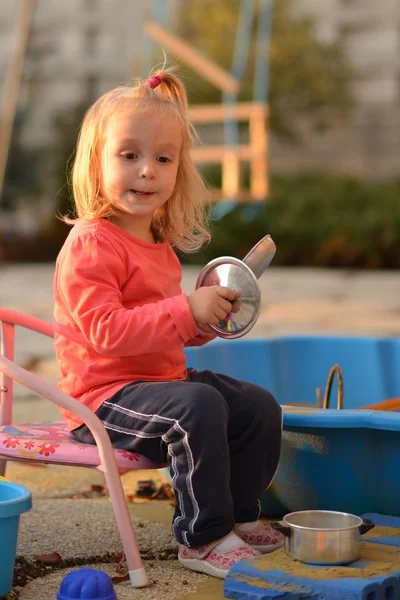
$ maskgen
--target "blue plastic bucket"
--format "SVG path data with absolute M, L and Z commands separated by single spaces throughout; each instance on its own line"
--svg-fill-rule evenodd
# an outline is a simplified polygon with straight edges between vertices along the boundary
M 12 590 L 12 585 L 16 554 L 20 514 L 31 509 L 32 505 L 31 493 L 26 487 L 2 480 L 0 482 L 0 598 L 6 595 Z

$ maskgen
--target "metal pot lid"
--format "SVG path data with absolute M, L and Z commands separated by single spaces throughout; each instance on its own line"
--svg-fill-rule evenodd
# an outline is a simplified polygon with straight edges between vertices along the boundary
M 257 279 L 251 269 L 240 260 L 233 257 L 220 257 L 211 261 L 203 268 L 198 277 L 196 284 L 196 289 L 206 286 L 219 285 L 229 288 L 237 292 L 237 299 L 233 304 L 233 311 L 227 315 L 226 319 L 222 320 L 216 325 L 209 325 L 219 337 L 232 339 L 241 337 L 250 331 L 256 322 L 260 311 L 261 300 L 260 299 L 260 290 Z

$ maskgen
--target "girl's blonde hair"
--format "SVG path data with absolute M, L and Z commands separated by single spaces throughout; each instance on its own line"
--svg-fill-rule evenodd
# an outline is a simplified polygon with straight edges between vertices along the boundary
M 72 185 L 77 217 L 83 219 L 107 218 L 113 216 L 113 207 L 109 199 L 100 194 L 102 154 L 104 146 L 106 125 L 109 120 L 123 114 L 156 114 L 168 118 L 172 115 L 176 117 L 181 126 L 183 140 L 175 188 L 169 200 L 154 213 L 152 225 L 153 233 L 158 241 L 168 241 L 183 252 L 194 252 L 211 239 L 207 229 L 207 209 L 209 202 L 209 193 L 203 180 L 192 161 L 190 150 L 198 137 L 188 118 L 188 102 L 184 85 L 170 67 L 152 73 L 147 81 L 136 79 L 133 85 L 117 87 L 100 97 L 86 113 L 79 134 L 72 174 Z M 72 224 L 78 220 L 64 217 L 65 222 Z M 155 77 L 158 77 L 156 89 L 150 87 Z

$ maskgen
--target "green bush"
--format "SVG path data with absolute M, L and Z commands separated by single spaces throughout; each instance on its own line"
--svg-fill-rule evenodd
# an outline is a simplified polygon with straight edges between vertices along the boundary
M 184 262 L 203 264 L 217 256 L 230 255 L 243 258 L 250 248 L 266 234 L 270 233 L 277 245 L 277 251 L 273 265 L 350 267 L 355 268 L 400 268 L 400 179 L 371 183 L 344 176 L 307 174 L 294 176 L 272 176 L 271 191 L 268 201 L 259 205 L 240 204 L 223 218 L 213 223 L 211 244 L 196 255 L 182 257 Z M 209 174 L 207 180 L 213 180 L 213 174 Z
M 400 179 L 370 183 L 343 176 L 309 174 L 293 176 L 273 176 L 271 180 L 271 192 L 268 201 L 258 204 L 239 204 L 223 218 L 212 222 L 212 242 L 199 253 L 181 256 L 183 262 L 203 265 L 213 258 L 226 255 L 242 258 L 267 233 L 271 234 L 277 246 L 277 252 L 272 265 L 365 268 L 373 269 L 382 268 L 400 268 Z M 37 238 L 29 239 L 3 234 L 0 240 L 0 259 L 24 262 L 54 260 L 70 228 L 54 217 L 52 222 L 41 228 Z M 220 172 L 215 169 L 205 172 L 207 180 L 216 186 Z

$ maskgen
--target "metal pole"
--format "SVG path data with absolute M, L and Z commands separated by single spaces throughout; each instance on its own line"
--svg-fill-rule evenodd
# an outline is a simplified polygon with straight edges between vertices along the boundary
M 20 0 L 18 17 L 17 18 L 17 33 L 15 47 L 11 56 L 4 85 L 4 90 L 0 112 L 0 204 L 1 200 L 6 168 L 13 127 L 16 111 L 25 55 L 26 51 L 33 11 L 34 0 Z
M 239 157 L 232 150 L 236 148 L 239 144 L 239 126 L 238 121 L 234 119 L 233 114 L 237 101 L 237 94 L 223 92 L 223 104 L 226 109 L 224 121 L 224 135 L 225 151 L 222 166 L 222 189 L 225 201 L 232 201 L 237 202 L 237 195 L 239 191 L 240 183 L 240 166 Z M 240 10 L 236 35 L 234 52 L 231 69 L 232 76 L 241 83 L 244 76 L 247 64 L 251 40 L 252 25 L 255 6 L 254 0 L 241 0 Z
M 272 27 L 273 9 L 273 0 L 260 0 L 259 20 L 256 45 L 256 56 L 254 82 L 253 97 L 254 101 L 259 102 L 268 102 L 269 72 L 271 32 Z

